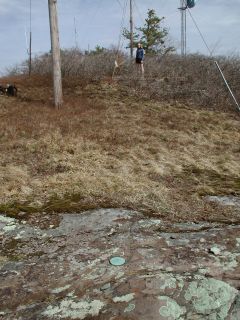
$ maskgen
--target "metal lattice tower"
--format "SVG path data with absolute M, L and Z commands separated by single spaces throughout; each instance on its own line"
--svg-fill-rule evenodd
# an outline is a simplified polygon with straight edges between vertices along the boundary
M 183 57 L 186 56 L 186 41 L 187 43 L 186 34 L 186 27 L 187 29 L 186 22 L 186 9 L 183 8 L 186 8 L 186 0 L 180 0 L 180 4 L 181 22 L 181 54 Z

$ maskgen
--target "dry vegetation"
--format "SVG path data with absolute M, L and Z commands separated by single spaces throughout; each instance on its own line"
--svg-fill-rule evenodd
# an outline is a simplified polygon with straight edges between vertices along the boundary
M 14 81 L 20 89 L 19 98 L 8 98 L 0 96 L 0 153 L 0 210 L 13 215 L 20 211 L 35 212 L 71 212 L 100 207 L 118 207 L 131 208 L 172 220 L 184 220 L 239 221 L 239 213 L 205 201 L 204 195 L 240 194 L 240 130 L 240 117 L 234 113 L 234 108 L 229 108 L 229 112 L 215 112 L 210 109 L 216 104 L 193 104 L 193 99 L 188 99 L 183 103 L 182 96 L 166 98 L 162 96 L 150 100 L 143 82 L 132 81 L 132 85 L 104 80 L 98 83 L 71 78 L 65 78 L 64 83 L 65 103 L 63 109 L 56 111 L 51 106 L 51 81 L 46 75 L 41 77 L 4 79 L 5 82 Z M 224 104 L 219 104 L 219 109 L 226 109 Z
M 178 55 L 173 54 L 162 56 L 147 56 L 145 60 L 145 81 L 140 84 L 136 76 L 135 67 L 124 54 L 113 50 L 107 50 L 99 54 L 85 54 L 76 49 L 62 51 L 62 73 L 65 78 L 74 77 L 78 78 L 78 83 L 83 86 L 93 81 L 100 81 L 104 78 L 112 78 L 114 62 L 116 59 L 121 68 L 116 71 L 116 78 L 129 94 L 130 87 L 140 97 L 166 102 L 171 102 L 180 101 L 185 105 L 193 104 L 194 108 L 199 107 L 219 111 L 234 112 L 236 108 L 232 100 L 214 63 L 214 58 L 198 55 L 190 55 L 185 59 Z M 240 78 L 240 57 L 216 57 L 219 63 L 236 96 L 237 100 L 240 101 L 240 92 L 239 88 Z M 51 59 L 50 54 L 44 54 L 34 59 L 32 68 L 34 75 L 49 76 L 51 72 Z M 26 61 L 20 68 L 20 69 L 27 73 L 28 65 Z M 13 74 L 18 73 L 19 67 L 10 71 Z

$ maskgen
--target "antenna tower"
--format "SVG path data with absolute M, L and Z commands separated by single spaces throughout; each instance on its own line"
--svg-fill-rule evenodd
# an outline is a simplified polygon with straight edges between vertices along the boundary
M 74 17 L 74 28 L 75 42 L 75 47 L 77 50 L 78 46 L 78 34 L 77 30 L 76 17 Z
M 180 4 L 181 22 L 181 54 L 184 58 L 186 55 L 186 45 L 187 41 L 186 34 L 187 27 L 186 18 L 186 6 L 187 8 L 186 0 L 180 0 Z

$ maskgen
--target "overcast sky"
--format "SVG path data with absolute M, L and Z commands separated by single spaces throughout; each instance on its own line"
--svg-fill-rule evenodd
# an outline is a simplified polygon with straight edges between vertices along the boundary
M 77 34 L 77 40 L 78 44 L 81 49 L 93 48 L 98 44 L 105 47 L 112 45 L 117 45 L 119 36 L 122 13 L 122 7 L 126 0 L 58 0 L 58 4 L 60 35 L 61 48 L 75 47 L 74 17 Z M 239 54 L 240 50 L 240 0 L 197 0 L 196 7 L 191 10 L 193 16 L 197 22 L 202 33 L 206 39 L 210 49 L 215 48 L 215 55 L 223 54 L 228 55 Z M 30 0 L 0 0 L 0 71 L 1 75 L 7 67 L 12 66 L 27 58 L 27 51 L 26 36 L 29 32 L 29 4 Z M 179 49 L 180 33 L 180 25 L 179 0 L 135 0 L 134 11 L 134 18 L 136 27 L 142 25 L 148 9 L 155 9 L 158 15 L 166 18 L 164 23 L 169 29 L 170 36 L 175 46 Z M 32 0 L 32 19 L 33 53 L 39 54 L 50 50 L 49 26 L 48 13 L 48 0 Z M 203 53 L 207 53 L 206 49 L 189 15 L 188 14 L 187 51 L 193 53 L 198 52 Z M 125 26 L 128 26 L 129 17 L 127 16 L 125 20 Z

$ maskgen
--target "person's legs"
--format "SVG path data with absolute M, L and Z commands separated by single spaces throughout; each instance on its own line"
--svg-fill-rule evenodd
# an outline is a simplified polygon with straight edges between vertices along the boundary
M 144 76 L 144 66 L 142 62 L 140 66 L 141 68 L 141 75 Z
M 143 61 L 139 60 L 140 61 L 136 60 L 136 67 L 137 75 L 143 77 L 144 77 L 144 68 Z
M 138 76 L 140 73 L 140 64 L 137 62 L 135 63 L 136 67 L 136 72 Z

